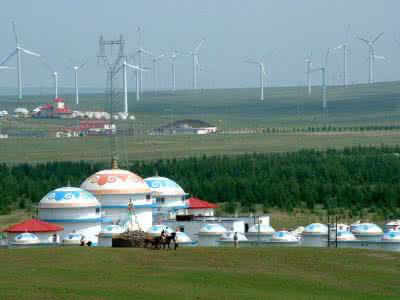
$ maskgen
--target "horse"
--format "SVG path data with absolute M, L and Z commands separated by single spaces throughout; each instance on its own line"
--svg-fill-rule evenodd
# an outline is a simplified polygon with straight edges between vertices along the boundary
M 153 237 L 149 236 L 144 239 L 144 248 L 146 248 L 147 249 L 149 244 L 156 249 L 160 248 L 161 244 L 161 237 Z
M 163 249 L 165 249 L 167 245 L 169 250 L 170 248 L 171 250 L 170 245 L 172 240 L 174 243 L 174 250 L 176 250 L 178 246 L 178 244 L 176 240 L 176 233 L 174 232 L 172 233 L 167 235 L 162 238 L 161 239 L 161 244 L 163 247 Z

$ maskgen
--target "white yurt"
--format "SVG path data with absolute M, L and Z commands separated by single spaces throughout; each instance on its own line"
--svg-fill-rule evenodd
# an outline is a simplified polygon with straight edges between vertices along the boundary
M 203 246 L 207 247 L 212 246 L 218 246 L 219 244 L 218 242 L 220 237 L 227 231 L 225 227 L 224 227 L 220 224 L 205 224 L 200 230 L 198 233 L 198 246 Z
M 125 230 L 124 228 L 118 225 L 114 224 L 115 225 L 109 225 L 102 227 L 102 229 L 98 236 L 98 246 L 101 247 L 112 247 L 112 238 L 124 232 Z
M 233 231 L 228 231 L 221 235 L 218 242 L 219 242 L 219 245 L 225 247 L 233 247 L 234 245 L 234 238 L 235 232 Z M 238 241 L 239 245 L 244 242 L 245 244 L 248 240 L 244 233 L 238 232 L 236 232 L 238 237 Z
M 11 247 L 16 247 L 23 248 L 39 246 L 41 243 L 40 239 L 35 234 L 27 232 L 26 232 L 16 235 L 15 238 L 7 244 Z
M 381 228 L 375 224 L 371 223 L 360 223 L 358 224 L 353 224 L 351 227 L 351 231 L 357 238 L 358 239 L 362 241 L 378 241 L 383 236 L 383 232 Z
M 95 244 L 97 243 L 97 235 L 101 229 L 101 212 L 100 203 L 93 194 L 82 189 L 73 187 L 62 187 L 49 192 L 47 195 L 43 197 L 38 206 L 38 218 L 44 221 L 62 226 L 64 229 L 61 234 L 66 234 L 72 232 L 76 232 L 82 234 L 85 238 L 85 240 L 90 241 Z
M 192 241 L 189 236 L 185 233 L 180 231 L 177 231 L 176 234 L 176 238 L 178 242 L 179 246 L 194 246 L 198 243 Z
M 361 248 L 360 241 L 358 241 L 355 235 L 351 232 L 347 230 L 338 230 L 337 235 L 337 244 L 339 248 Z M 334 234 L 332 237 L 335 238 Z M 334 240 L 331 242 L 335 242 Z
M 186 203 L 186 199 L 187 193 L 175 182 L 168 178 L 157 176 L 153 176 L 144 179 L 146 183 L 152 192 L 154 210 L 153 208 L 153 216 L 154 220 L 175 219 L 177 214 L 184 214 L 185 210 L 187 207 Z
M 125 224 L 132 224 L 132 230 L 139 229 L 146 231 L 152 226 L 152 207 L 151 191 L 147 185 L 141 177 L 129 171 L 118 168 L 116 160 L 113 160 L 112 169 L 99 171 L 88 178 L 82 183 L 81 188 L 95 195 L 101 204 L 102 210 L 106 217 L 111 218 L 115 224 L 123 220 Z
M 264 241 L 270 241 L 272 236 L 275 232 L 275 229 L 271 226 L 267 224 L 256 224 L 252 226 L 251 226 L 246 234 L 247 239 L 250 241 L 259 241 L 257 240 Z
M 318 223 L 312 223 L 305 227 L 303 232 L 302 235 L 303 238 L 302 243 L 304 246 L 317 247 L 325 247 L 327 246 L 328 238 L 328 228 L 329 227 L 324 224 Z
M 168 234 L 175 232 L 173 229 L 168 226 L 164 225 L 154 225 L 147 231 L 151 236 L 156 237 L 160 237 L 163 230 Z
M 62 245 L 67 246 L 75 246 L 80 245 L 83 236 L 82 235 L 82 234 L 75 232 L 70 232 L 72 233 L 67 233 L 67 234 L 63 236 L 62 243 Z
M 400 230 L 400 220 L 394 220 L 389 222 L 384 225 L 384 230 L 385 232 L 391 230 Z
M 300 237 L 290 232 L 286 231 L 276 231 L 272 236 L 270 240 L 269 245 L 280 246 L 291 246 L 296 247 L 294 246 L 299 246 L 300 242 Z
M 399 252 L 400 250 L 400 231 L 398 230 L 390 230 L 386 232 L 385 232 L 381 240 L 381 241 L 380 245 L 382 250 L 393 251 Z

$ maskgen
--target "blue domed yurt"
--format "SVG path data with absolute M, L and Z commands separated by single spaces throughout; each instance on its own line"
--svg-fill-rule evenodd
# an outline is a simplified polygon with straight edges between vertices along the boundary
M 303 246 L 316 247 L 326 247 L 328 242 L 328 226 L 324 224 L 318 223 L 312 223 L 305 227 L 302 236 L 303 237 L 302 244 Z
M 275 229 L 271 226 L 267 224 L 256 224 L 252 226 L 251 226 L 246 234 L 247 239 L 250 241 L 259 241 L 257 240 L 264 241 L 270 241 L 272 236 L 275 232 Z
M 89 240 L 93 243 L 97 243 L 97 235 L 101 229 L 101 210 L 100 205 L 95 196 L 83 189 L 72 187 L 63 187 L 54 190 L 45 195 L 39 203 L 38 217 L 41 220 L 62 226 L 64 229 L 62 233 L 65 234 L 72 232 L 76 232 L 82 234 L 85 238 L 85 240 Z
M 234 237 L 235 233 L 234 231 L 228 231 L 221 235 L 218 242 L 219 242 L 219 245 L 223 247 L 233 247 L 234 245 Z M 248 240 L 244 233 L 238 232 L 236 232 L 237 234 L 238 240 L 238 244 L 242 246 L 247 246 L 251 244 L 245 242 L 248 242 Z
M 112 247 L 112 238 L 124 232 L 125 231 L 123 227 L 113 224 L 115 225 L 107 225 L 103 227 L 102 227 L 101 231 L 98 236 L 98 246 L 101 247 Z
M 186 201 L 187 193 L 175 182 L 168 178 L 158 176 L 149 177 L 144 179 L 146 183 L 152 192 L 153 202 L 153 219 L 156 221 L 160 221 L 166 219 L 175 219 L 176 215 L 184 214 L 187 207 Z
M 176 238 L 179 245 L 179 247 L 184 246 L 184 247 L 189 246 L 193 246 L 197 245 L 197 242 L 192 241 L 189 236 L 186 233 L 178 231 L 176 233 Z
M 9 246 L 11 247 L 26 248 L 39 246 L 41 243 L 40 239 L 35 234 L 27 232 L 25 232 L 19 234 L 15 236 L 13 240 L 9 241 Z
M 72 232 L 63 236 L 62 245 L 65 246 L 76 246 L 80 245 L 81 241 L 83 237 L 82 234 L 76 232 Z
M 381 241 L 380 245 L 382 250 L 393 251 L 399 252 L 400 250 L 400 231 L 398 230 L 390 230 L 386 232 L 385 232 L 381 240 Z
M 165 225 L 153 225 L 147 232 L 154 237 L 160 237 L 163 230 L 169 235 L 170 234 L 176 231 L 173 230 L 173 229 Z
M 358 224 L 353 224 L 351 227 L 351 232 L 361 241 L 379 241 L 383 235 L 383 232 L 381 228 L 375 224 L 371 223 L 360 223 Z
M 198 233 L 198 246 L 205 247 L 212 247 L 219 246 L 219 238 L 227 231 L 226 228 L 221 225 L 217 223 L 216 224 L 212 223 L 213 224 L 207 224 L 202 227 Z
M 286 231 L 276 231 L 272 236 L 269 243 L 265 243 L 275 246 L 283 246 L 294 247 L 299 246 L 300 242 L 300 237 L 293 233 Z
M 361 246 L 361 242 L 357 240 L 356 236 L 351 232 L 347 230 L 338 230 L 337 235 L 337 242 L 338 248 L 360 248 Z M 333 235 L 332 237 L 334 238 L 335 236 Z

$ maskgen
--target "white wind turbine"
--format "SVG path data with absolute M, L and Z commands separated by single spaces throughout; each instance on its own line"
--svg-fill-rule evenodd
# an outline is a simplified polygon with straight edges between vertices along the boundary
M 197 56 L 198 51 L 199 51 L 203 44 L 205 40 L 205 38 L 203 38 L 199 43 L 195 49 L 191 51 L 186 52 L 182 52 L 182 53 L 191 55 L 192 57 L 192 61 L 193 75 L 192 73 L 193 81 L 193 90 L 196 90 L 197 88 L 197 83 L 196 72 L 197 67 L 199 64 Z
M 330 49 L 328 49 L 326 54 L 325 61 L 325 65 L 324 65 L 320 67 L 316 68 L 310 70 L 310 73 L 321 71 L 322 75 L 322 92 L 323 96 L 322 101 L 322 107 L 324 112 L 325 112 L 327 108 L 327 104 L 326 85 L 326 74 L 327 70 L 326 70 L 328 62 L 329 52 L 330 54 Z
M 307 66 L 307 72 L 306 70 L 307 77 L 308 93 L 310 96 L 312 91 L 311 88 L 311 78 L 310 71 L 312 67 L 312 53 L 311 51 L 309 58 L 308 57 L 305 61 Z
M 129 111 L 128 104 L 128 99 L 127 78 L 127 67 L 131 68 L 131 69 L 135 70 L 136 76 L 136 100 L 139 101 L 140 99 L 140 89 L 139 74 L 143 71 L 147 71 L 147 70 L 135 65 L 129 64 L 125 58 L 123 62 L 123 77 L 124 97 L 124 112 L 128 112 Z
M 55 98 L 58 98 L 58 79 L 59 73 L 47 63 L 43 60 L 43 64 L 51 71 L 51 75 L 53 78 L 53 83 L 55 94 Z
M 78 73 L 79 69 L 83 67 L 85 64 L 86 63 L 81 63 L 83 64 L 77 65 L 73 67 L 72 68 L 74 72 L 75 82 L 75 93 L 76 101 L 76 105 L 79 105 L 79 98 L 78 81 Z
M 174 49 L 171 49 L 172 53 L 169 57 L 168 57 L 171 63 L 172 71 L 172 83 L 173 91 L 175 94 L 176 90 L 176 71 L 175 67 L 176 59 L 180 58 L 176 55 L 176 53 Z
M 266 73 L 265 72 L 264 64 L 263 62 L 259 62 L 254 60 L 245 60 L 244 63 L 254 64 L 258 65 L 260 74 L 260 87 L 261 89 L 260 100 L 264 100 L 264 77 Z
M 375 56 L 373 45 L 384 33 L 385 32 L 381 32 L 376 38 L 372 40 L 368 40 L 363 38 L 358 37 L 358 39 L 362 41 L 367 44 L 369 53 L 369 84 L 373 83 L 373 63 L 375 59 L 376 58 L 380 58 L 379 56 Z
M 349 48 L 348 41 L 348 35 L 350 30 L 350 26 L 349 24 L 347 28 L 345 42 L 341 45 L 340 45 L 333 49 L 334 50 L 344 49 L 343 50 L 343 87 L 346 88 L 347 80 L 347 49 Z
M 4 65 L 6 63 L 15 55 L 17 55 L 17 64 L 18 84 L 18 95 L 19 99 L 22 99 L 22 80 L 21 61 L 21 51 L 26 54 L 32 55 L 35 56 L 40 57 L 40 55 L 36 53 L 26 49 L 20 47 L 19 40 L 16 31 L 15 24 L 16 23 L 12 22 L 12 25 L 16 43 L 16 47 L 0 64 L 0 65 Z
M 153 65 L 154 83 L 154 88 L 156 93 L 158 93 L 158 61 L 166 55 L 162 54 L 158 56 L 157 57 L 153 55 L 147 51 L 142 49 L 142 52 L 146 54 L 151 58 Z

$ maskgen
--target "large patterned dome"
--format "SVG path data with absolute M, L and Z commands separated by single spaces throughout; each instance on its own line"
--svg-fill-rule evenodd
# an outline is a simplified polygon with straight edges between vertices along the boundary
M 153 176 L 155 177 L 150 177 L 145 179 L 145 181 L 149 188 L 158 195 L 163 196 L 181 196 L 186 195 L 186 194 L 182 188 L 175 182 L 167 178 L 158 176 Z
M 129 171 L 118 169 L 101 170 L 88 178 L 82 183 L 81 188 L 87 190 L 95 195 L 114 194 L 146 194 L 151 192 L 151 191 L 143 179 L 139 176 Z
M 94 195 L 87 191 L 80 188 L 70 187 L 61 187 L 50 192 L 42 198 L 39 204 L 39 208 L 58 208 L 87 207 L 95 207 L 100 206 L 100 204 Z

